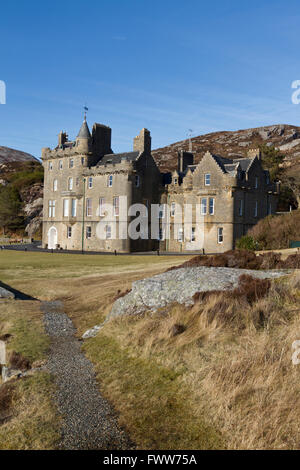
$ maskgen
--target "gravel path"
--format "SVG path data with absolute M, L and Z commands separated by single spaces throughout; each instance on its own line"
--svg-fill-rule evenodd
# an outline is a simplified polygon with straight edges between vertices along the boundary
M 47 366 L 48 370 L 54 375 L 57 386 L 56 398 L 58 409 L 62 416 L 62 437 L 61 448 L 66 449 L 102 449 L 106 450 L 119 449 L 130 449 L 134 447 L 125 432 L 121 430 L 117 423 L 117 418 L 108 402 L 100 396 L 99 385 L 96 380 L 92 364 L 81 351 L 81 344 L 74 335 L 75 329 L 71 320 L 63 311 L 63 305 L 60 301 L 53 302 L 42 302 L 42 310 L 44 314 L 44 321 L 47 334 L 51 337 L 51 348 Z

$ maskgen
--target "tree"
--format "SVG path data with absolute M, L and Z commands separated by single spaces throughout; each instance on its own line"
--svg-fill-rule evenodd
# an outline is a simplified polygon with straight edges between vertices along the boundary
M 19 192 L 14 188 L 8 185 L 4 187 L 0 187 L 0 226 L 3 230 L 4 233 L 6 229 L 15 230 L 21 228 L 23 224 L 23 218 L 21 214 L 21 210 L 22 204 L 20 199 Z
M 279 178 L 281 171 L 280 165 L 283 161 L 285 157 L 280 151 L 273 146 L 268 146 L 264 144 L 260 146 L 262 162 L 263 167 L 270 172 L 270 176 L 273 181 Z

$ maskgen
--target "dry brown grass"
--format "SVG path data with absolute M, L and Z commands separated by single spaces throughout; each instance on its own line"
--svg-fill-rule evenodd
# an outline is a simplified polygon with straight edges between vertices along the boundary
M 190 309 L 175 304 L 169 311 L 163 310 L 151 316 L 119 318 L 109 322 L 94 341 L 111 338 L 124 348 L 128 348 L 132 356 L 155 362 L 168 369 L 177 371 L 183 384 L 189 391 L 190 406 L 195 416 L 206 416 L 216 429 L 221 430 L 226 447 L 233 449 L 299 448 L 300 428 L 299 424 L 300 404 L 300 369 L 291 362 L 292 351 L 291 346 L 294 340 L 300 338 L 299 299 L 300 276 L 298 272 L 287 281 L 274 282 L 268 295 L 251 304 L 247 302 L 239 303 L 236 298 L 220 303 L 222 294 L 211 295 L 204 303 L 197 303 Z M 174 324 L 184 325 L 184 331 L 177 335 L 171 335 Z
M 54 392 L 54 386 L 48 373 L 39 372 L 24 378 L 3 384 L 0 383 L 0 449 L 14 449 L 18 450 L 25 449 L 47 449 L 54 448 L 59 438 L 59 421 L 53 405 L 52 396 Z M 14 368 L 25 370 L 29 368 L 31 363 L 43 362 L 47 356 L 49 341 L 44 330 L 42 320 L 42 314 L 40 310 L 40 303 L 36 301 L 30 301 L 0 300 L 0 334 L 2 339 L 6 341 L 9 365 Z
M 177 448 L 181 446 L 224 447 L 235 449 L 299 448 L 300 436 L 299 422 L 300 408 L 300 366 L 294 366 L 291 361 L 293 341 L 300 338 L 300 271 L 288 279 L 272 282 L 269 292 L 249 303 L 246 298 L 230 298 L 218 293 L 208 296 L 190 308 L 174 305 L 151 315 L 123 317 L 108 322 L 95 338 L 85 342 L 85 350 L 94 363 L 104 395 L 112 401 L 120 415 L 120 422 L 127 427 L 140 447 L 155 448 Z M 175 264 L 174 259 L 167 258 L 155 266 L 137 264 L 137 273 L 131 265 L 126 272 L 126 265 L 120 268 L 106 267 L 101 274 L 98 267 L 80 272 L 79 268 L 76 276 L 50 274 L 48 278 L 41 278 L 32 270 L 27 281 L 14 275 L 14 287 L 22 287 L 26 293 L 48 299 L 63 298 L 68 313 L 74 321 L 80 333 L 103 320 L 119 290 L 123 292 L 130 288 L 133 280 L 152 275 Z M 183 330 L 174 336 L 174 325 L 181 325 Z M 9 328 L 4 328 L 0 334 L 9 332 Z M 178 265 L 183 259 L 177 258 Z M 11 318 L 6 318 L 7 326 Z

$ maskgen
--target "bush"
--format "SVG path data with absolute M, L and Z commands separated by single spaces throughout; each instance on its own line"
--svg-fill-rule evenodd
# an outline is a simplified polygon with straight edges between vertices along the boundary
M 238 249 L 242 249 L 246 250 L 255 251 L 259 249 L 259 245 L 257 241 L 255 241 L 253 237 L 249 235 L 243 235 L 236 243 L 236 248 Z

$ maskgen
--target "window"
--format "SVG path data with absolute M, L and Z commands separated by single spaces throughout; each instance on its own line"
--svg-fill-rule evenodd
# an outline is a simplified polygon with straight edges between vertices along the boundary
M 73 179 L 71 176 L 68 180 L 68 188 L 70 191 L 73 190 Z
M 70 159 L 69 164 L 69 168 L 73 168 L 74 166 L 74 159 Z
M 218 243 L 223 243 L 223 228 L 221 227 L 220 226 L 217 230 L 217 235 Z
M 113 200 L 113 210 L 114 216 L 119 216 L 119 197 L 114 197 Z
M 267 185 L 270 184 L 270 178 L 269 173 L 266 173 L 266 183 Z
M 72 236 L 72 227 L 70 226 L 68 227 L 67 228 L 67 238 L 71 238 Z
M 212 215 L 214 214 L 214 198 L 209 198 L 209 214 Z
M 55 217 L 55 205 L 56 201 L 52 200 L 49 200 L 48 212 L 48 216 L 51 217 Z
M 174 185 L 177 185 L 178 183 L 178 179 L 176 176 L 174 179 Z
M 100 198 L 99 201 L 99 214 L 100 216 L 104 216 L 105 214 L 104 207 L 105 203 L 105 199 L 104 198 Z
M 254 208 L 254 217 L 257 217 L 258 215 L 258 203 L 256 200 Z
M 58 183 L 57 179 L 54 179 L 53 184 L 53 191 L 57 191 Z
M 49 165 L 49 170 L 52 170 L 53 168 L 53 164 L 50 160 Z
M 184 235 L 183 228 L 179 228 L 178 231 L 178 240 L 179 242 L 183 242 L 183 237 Z
M 191 230 L 191 242 L 195 241 L 196 239 L 196 235 L 195 237 L 196 231 L 195 227 L 192 227 Z
M 72 217 L 76 217 L 77 207 L 77 201 L 76 199 L 72 199 L 72 203 L 71 210 Z
M 255 180 L 255 189 L 259 188 L 258 187 L 258 178 L 256 175 Z
M 113 175 L 109 175 L 108 178 L 107 185 L 108 187 L 112 187 L 113 179 Z
M 61 160 L 59 160 L 59 168 L 60 170 L 63 169 L 63 161 Z
M 243 205 L 244 201 L 243 200 L 239 200 L 239 216 L 242 216 L 243 214 Z
M 92 216 L 92 199 L 90 198 L 89 197 L 86 201 L 86 216 Z
M 88 187 L 90 190 L 93 186 L 93 179 L 94 178 L 90 177 L 88 179 Z
M 177 203 L 173 202 L 171 204 L 171 216 L 173 217 L 175 216 L 175 212 L 176 204 Z
M 159 205 L 159 211 L 158 215 L 159 219 L 163 219 L 164 217 L 164 211 L 165 207 L 162 203 L 162 205 Z
M 83 157 L 81 157 L 81 163 L 83 166 L 85 162 L 85 158 Z
M 106 225 L 105 228 L 106 235 L 106 239 L 111 239 L 111 227 L 110 225 Z
M 205 186 L 210 186 L 211 182 L 211 175 L 209 174 L 205 174 Z
M 207 213 L 207 198 L 202 198 L 201 201 L 201 215 L 206 215 Z
M 86 238 L 89 239 L 91 238 L 91 226 L 87 226 L 86 229 Z
M 135 175 L 135 186 L 138 187 L 140 186 L 140 176 L 139 175 Z
M 68 217 L 69 215 L 69 201 L 68 199 L 64 199 L 63 202 L 63 215 L 64 217 Z

